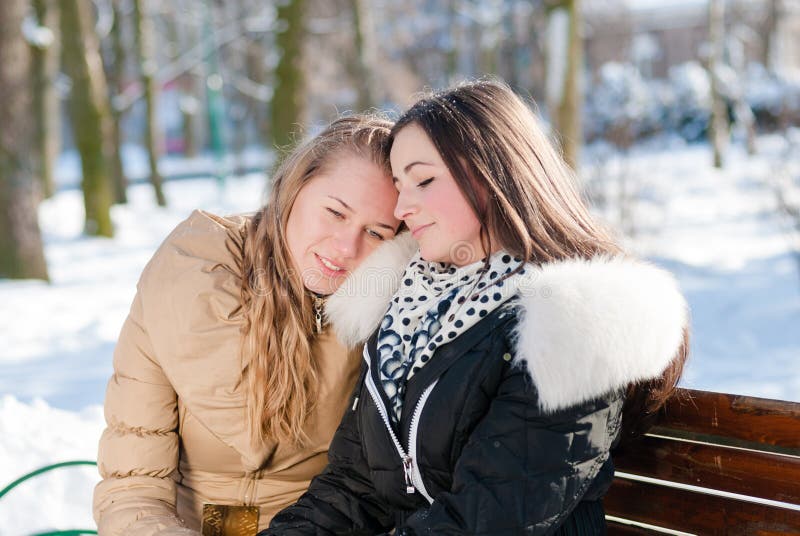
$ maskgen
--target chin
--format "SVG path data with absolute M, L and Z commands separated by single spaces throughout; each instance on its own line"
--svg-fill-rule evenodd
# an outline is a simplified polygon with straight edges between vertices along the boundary
M 440 252 L 432 251 L 423 247 L 420 247 L 420 255 L 422 259 L 428 262 L 432 262 L 447 263 L 451 262 L 448 256 L 444 255 Z
M 305 279 L 303 282 L 306 289 L 317 294 L 324 295 L 329 295 L 336 291 L 343 282 L 345 278 L 343 275 L 343 277 L 334 279 L 325 277 Z

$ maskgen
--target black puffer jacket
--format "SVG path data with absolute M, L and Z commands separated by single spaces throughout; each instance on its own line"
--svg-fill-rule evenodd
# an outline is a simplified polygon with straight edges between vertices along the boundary
M 646 284 L 669 285 L 667 300 L 656 304 L 630 293 L 623 269 L 611 289 L 590 263 L 578 263 L 578 274 L 550 272 L 536 281 L 560 285 L 543 293 L 543 287 L 524 289 L 524 295 L 506 307 L 496 310 L 452 342 L 438 349 L 428 364 L 409 381 L 399 428 L 390 432 L 385 415 L 388 403 L 378 381 L 374 333 L 365 346 L 365 367 L 351 404 L 329 450 L 329 465 L 297 503 L 278 514 L 263 534 L 379 534 L 395 527 L 398 534 L 604 534 L 601 499 L 614 477 L 609 451 L 619 431 L 623 389 L 629 382 L 658 375 L 678 348 L 686 307 L 670 278 L 658 269 L 636 263 L 604 260 L 630 267 Z M 598 311 L 593 283 L 618 294 L 617 301 Z M 621 313 L 637 326 L 603 326 L 603 312 L 611 323 Z M 581 327 L 573 323 L 583 318 L 599 324 Z M 547 380 L 563 383 L 553 389 L 542 388 Z M 619 356 L 607 353 L 618 347 Z M 591 355 L 571 355 L 582 350 Z

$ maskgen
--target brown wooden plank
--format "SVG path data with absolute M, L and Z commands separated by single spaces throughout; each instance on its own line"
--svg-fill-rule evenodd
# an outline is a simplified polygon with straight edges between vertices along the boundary
M 661 486 L 616 478 L 604 500 L 606 514 L 672 529 L 706 535 L 755 535 L 800 534 L 800 511 L 796 511 Z
M 625 524 L 613 521 L 607 521 L 607 536 L 663 536 L 663 533 L 658 532 L 635 526 Z
M 614 454 L 614 461 L 616 470 L 664 480 L 796 504 L 800 504 L 800 458 L 778 454 L 748 451 L 740 449 L 646 436 L 628 444 Z
M 789 454 L 800 455 L 800 403 L 779 401 L 759 398 L 684 389 L 678 389 L 662 410 L 657 426 L 703 435 L 726 437 L 748 442 L 760 443 L 780 447 L 780 451 Z M 658 429 L 654 429 L 658 433 L 663 433 Z

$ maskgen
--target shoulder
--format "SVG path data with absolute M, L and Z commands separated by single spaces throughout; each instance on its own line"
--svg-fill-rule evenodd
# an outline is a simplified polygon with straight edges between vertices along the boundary
M 236 275 L 241 276 L 240 270 L 247 225 L 251 217 L 243 215 L 222 217 L 200 210 L 194 210 L 188 218 L 177 225 L 161 244 L 144 270 L 140 284 L 152 284 L 156 281 L 163 282 L 180 278 L 189 270 L 206 266 L 224 268 Z
M 200 210 L 196 210 L 171 232 L 158 249 L 144 270 L 137 286 L 142 305 L 144 321 L 154 343 L 163 350 L 165 355 L 180 353 L 177 349 L 188 349 L 201 334 L 218 330 L 221 325 L 237 321 L 241 311 L 240 302 L 243 248 L 249 216 L 220 217 Z
M 506 332 L 514 350 L 515 362 L 527 370 L 536 387 L 542 409 L 554 411 L 590 400 L 634 382 L 655 378 L 663 372 L 677 353 L 688 325 L 688 307 L 675 279 L 670 273 L 651 264 L 630 258 L 605 256 L 587 260 L 570 260 L 532 266 L 520 288 L 516 304 L 516 321 L 506 327 Z

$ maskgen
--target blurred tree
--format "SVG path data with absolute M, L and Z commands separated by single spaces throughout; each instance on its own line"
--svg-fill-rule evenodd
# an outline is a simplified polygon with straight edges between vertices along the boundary
M 111 152 L 111 125 L 106 82 L 99 50 L 99 44 L 94 29 L 91 4 L 89 0 L 74 0 L 60 3 L 60 28 L 62 39 L 62 63 L 71 81 L 71 92 L 69 98 L 70 121 L 76 145 L 81 157 L 82 183 L 85 211 L 85 233 L 92 235 L 113 236 L 113 228 L 110 216 L 110 207 L 113 200 L 109 159 Z
M 111 49 L 105 56 L 106 60 L 104 64 L 109 83 L 109 90 L 113 149 L 111 155 L 112 182 L 115 202 L 122 204 L 127 203 L 127 190 L 128 180 L 125 175 L 122 159 L 122 139 L 121 124 L 123 116 L 125 110 L 120 106 L 119 97 L 124 91 L 124 80 L 127 54 L 123 36 L 123 30 L 124 16 L 120 0 L 111 0 L 111 4 L 113 16 L 113 24 L 110 31 Z
M 349 69 L 357 92 L 356 109 L 359 111 L 364 111 L 377 105 L 375 73 L 375 57 L 376 47 L 370 2 L 366 0 L 349 0 L 351 14 L 353 22 L 353 36 L 355 48 L 355 53 Z
M 462 38 L 462 31 L 458 9 L 459 0 L 448 0 L 447 3 L 446 15 L 448 24 L 448 38 L 449 46 L 446 52 L 445 67 L 447 75 L 448 85 L 455 83 L 458 78 L 458 64 L 460 45 Z
M 61 114 L 59 97 L 55 82 L 59 72 L 58 3 L 47 0 L 32 0 L 32 6 L 35 17 L 36 28 L 32 28 L 28 40 L 31 45 L 31 58 L 34 128 L 37 174 L 42 182 L 42 192 L 45 198 L 52 196 L 55 191 L 54 174 L 54 166 L 58 155 L 60 143 L 60 118 Z
M 781 7 L 780 0 L 767 0 L 767 11 L 762 32 L 760 32 L 760 37 L 762 41 L 762 54 L 761 59 L 762 65 L 768 69 L 771 73 L 775 73 L 776 69 L 776 43 L 778 36 L 778 26 L 781 15 Z
M 253 12 L 253 7 L 241 0 L 226 3 L 226 20 L 232 20 L 236 24 L 238 37 L 222 50 L 222 58 L 221 65 L 224 69 L 224 77 L 226 81 L 226 101 L 228 105 L 228 117 L 232 124 L 231 146 L 234 154 L 234 175 L 241 175 L 246 168 L 244 152 L 254 133 L 259 139 L 261 133 L 260 128 L 265 121 L 263 112 L 271 98 L 271 93 L 265 83 L 267 71 L 265 62 L 266 50 L 263 40 L 263 33 L 257 25 L 254 32 L 252 17 L 257 18 L 260 14 Z M 266 142 L 268 138 L 257 140 L 261 143 Z M 262 23 L 256 19 L 258 25 Z
M 504 34 L 502 24 L 504 15 L 508 8 L 503 0 L 484 0 L 483 5 L 482 16 L 479 20 L 480 24 L 479 50 L 480 52 L 478 60 L 479 64 L 479 71 L 483 74 L 498 74 L 498 59 L 501 42 L 510 40 L 510 36 Z
M 709 50 L 707 64 L 710 79 L 711 103 L 711 114 L 710 137 L 713 149 L 713 165 L 718 168 L 722 167 L 724 154 L 729 136 L 729 129 L 727 109 L 725 100 L 722 94 L 718 71 L 721 66 L 724 47 L 725 32 L 724 25 L 724 7 L 723 0 L 709 0 Z
M 583 65 L 583 42 L 581 32 L 582 23 L 581 10 L 581 0 L 549 0 L 547 4 L 548 20 L 547 72 L 547 102 L 552 125 L 560 140 L 564 159 L 573 169 L 577 169 L 582 138 L 581 114 L 582 110 L 582 98 L 581 77 Z
M 141 70 L 141 82 L 144 88 L 144 94 L 146 111 L 145 130 L 145 147 L 148 155 L 149 171 L 149 179 L 154 189 L 158 206 L 166 206 L 166 199 L 163 192 L 162 184 L 163 180 L 158 168 L 158 158 L 160 154 L 161 139 L 157 115 L 157 109 L 158 87 L 155 80 L 157 65 L 155 58 L 155 38 L 149 6 L 149 0 L 133 0 L 133 22 L 137 56 Z
M 195 157 L 199 152 L 200 143 L 197 131 L 199 124 L 197 117 L 201 107 L 199 77 L 194 71 L 198 66 L 193 68 L 184 68 L 177 78 L 177 82 L 179 90 L 179 105 L 182 121 L 182 131 L 183 153 L 185 157 Z M 168 37 L 170 44 L 168 48 L 169 61 L 175 64 L 179 63 L 183 54 L 197 45 L 198 41 L 198 29 L 199 21 L 196 17 L 186 20 L 186 6 L 179 2 L 169 4 L 164 20 Z
M 0 124 L 5 125 L 0 131 L 0 277 L 48 279 L 37 215 L 37 206 L 40 186 L 32 171 L 30 157 L 32 145 L 30 86 L 30 57 L 29 50 L 22 33 L 22 22 L 29 5 L 26 0 L 6 0 L 0 12 L 0 100 L 3 104 L 0 108 Z
M 270 137 L 270 130 L 269 111 L 264 101 L 268 102 L 273 95 L 264 88 L 269 88 L 267 84 L 268 72 L 265 60 L 268 54 L 263 39 L 247 38 L 245 45 L 245 73 L 251 83 L 262 91 L 260 95 L 250 101 L 254 106 L 250 107 L 255 121 L 259 144 L 266 145 Z
M 302 45 L 305 33 L 304 24 L 304 0 L 284 0 L 277 10 L 277 27 L 276 44 L 281 57 L 275 70 L 275 87 L 270 107 L 272 144 L 280 150 L 294 144 L 298 124 L 302 121 L 304 96 L 305 92 L 301 61 Z

